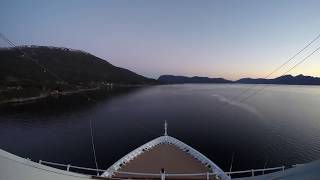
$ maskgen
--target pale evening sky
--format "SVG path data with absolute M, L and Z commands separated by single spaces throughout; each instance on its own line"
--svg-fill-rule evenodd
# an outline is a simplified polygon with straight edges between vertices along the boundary
M 37 45 L 60 46 L 83 50 L 102 58 L 117 66 L 127 68 L 139 74 L 155 78 L 163 74 L 196 76 L 223 77 L 234 80 L 243 77 L 263 77 L 286 60 L 309 42 L 320 33 L 320 0 L 270 0 L 266 1 L 258 0 L 192 0 L 68 0 L 0 0 L 0 32 L 19 45 Z M 294 70 L 291 74 L 300 74 L 320 76 L 320 51 L 303 64 Z M 310 52 L 320 46 L 320 39 L 304 53 L 296 58 L 295 62 L 299 61 Z M 279 75 L 295 63 L 291 63 L 288 67 L 274 75 Z M 0 46 L 7 46 L 4 41 L 0 39 Z

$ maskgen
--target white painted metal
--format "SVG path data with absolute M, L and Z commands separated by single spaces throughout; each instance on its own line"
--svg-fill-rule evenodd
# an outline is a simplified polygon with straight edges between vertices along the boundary
M 264 172 L 271 171 L 283 170 L 284 166 L 280 166 L 280 167 L 269 168 L 259 169 L 254 169 L 238 171 L 229 172 L 225 172 L 225 174 L 229 175 L 234 174 L 243 174 L 255 172 L 259 172 L 266 171 Z M 187 174 L 166 174 L 167 177 L 173 177 L 177 176 L 181 177 L 196 176 L 203 176 L 207 175 L 211 176 L 216 174 L 214 173 L 191 173 Z M 162 174 L 152 173 L 143 173 L 129 172 L 121 171 L 117 171 L 115 172 L 119 174 L 132 175 L 150 176 L 154 176 L 158 177 Z
M 283 170 L 284 168 L 284 166 L 279 166 L 281 167 L 267 168 L 261 169 L 257 169 L 245 170 L 239 171 L 225 172 L 227 175 L 236 174 L 242 174 L 256 172 L 270 171 Z
M 58 180 L 56 179 L 63 180 L 80 180 L 91 179 L 91 175 L 85 175 L 81 174 L 58 169 L 47 166 L 25 159 L 4 151 L 0 149 L 0 180 Z
M 237 180 L 281 180 L 319 180 L 320 178 L 320 160 L 318 160 L 302 165 L 304 166 L 300 166 L 292 168 L 286 169 L 282 172 L 282 167 L 278 167 L 277 172 L 270 173 L 268 174 L 251 177 L 237 178 L 234 179 Z
M 65 167 L 65 169 L 68 165 L 58 163 L 54 163 L 45 161 L 38 161 L 43 164 L 38 163 L 25 159 L 4 151 L 0 149 L 0 180 L 57 180 L 55 179 L 64 180 L 76 180 L 91 179 L 91 175 L 85 175 L 77 173 L 69 172 L 62 170 L 43 165 L 44 164 L 48 164 Z M 256 176 L 255 177 L 239 178 L 239 180 L 262 180 L 279 179 L 288 180 L 295 179 L 312 180 L 319 179 L 320 175 L 320 160 L 306 164 L 300 165 L 296 167 L 288 169 L 284 171 L 280 171 L 264 175 Z M 176 176 L 202 176 L 207 174 L 205 173 L 198 173 L 196 174 L 166 174 L 165 177 Z M 281 167 L 261 169 L 254 169 L 254 172 L 263 171 L 268 171 L 281 170 L 285 167 L 281 165 Z M 75 166 L 70 165 L 70 168 L 89 170 L 96 171 L 98 170 L 91 168 L 87 168 Z M 242 171 L 226 172 L 226 174 L 233 174 L 246 173 L 251 172 L 251 170 Z M 140 173 L 140 175 L 148 175 L 150 176 L 161 177 L 161 173 L 157 174 Z M 98 171 L 102 172 L 103 171 L 107 171 L 99 169 Z M 130 173 L 128 172 L 116 172 L 119 173 Z M 210 175 L 216 175 L 211 173 L 207 173 Z
M 161 173 L 161 180 L 165 180 L 165 175 L 166 177 L 165 173 Z
M 229 175 L 236 174 L 241 174 L 252 173 L 252 171 L 257 172 L 261 172 L 284 170 L 285 166 L 282 166 L 278 167 L 268 168 L 244 170 L 240 171 L 225 172 L 225 174 Z M 138 175 L 152 177 L 161 177 L 161 174 L 155 173 L 143 173 L 131 172 L 119 171 L 114 172 L 119 174 L 134 175 Z M 166 174 L 167 177 L 171 177 L 178 176 L 182 177 L 193 176 L 215 175 L 214 173 L 190 173 L 188 174 Z M 83 167 L 70 165 L 70 168 L 75 169 L 85 170 L 94 171 L 105 172 L 108 170 L 102 169 L 89 168 Z M 59 166 L 67 168 L 68 165 L 64 164 L 57 163 L 40 160 L 39 163 L 41 162 L 43 164 L 57 166 Z M 296 165 L 293 165 L 293 167 L 296 167 Z M 302 166 L 303 164 L 299 165 Z
M 164 135 L 165 136 L 167 136 L 168 135 L 167 130 L 167 121 L 165 121 L 164 128 L 164 132 L 165 130 Z

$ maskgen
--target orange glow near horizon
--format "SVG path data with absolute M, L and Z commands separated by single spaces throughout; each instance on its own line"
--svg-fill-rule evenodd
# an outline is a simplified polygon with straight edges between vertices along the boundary
M 269 66 L 265 68 L 264 68 L 260 66 L 256 65 L 251 70 L 243 68 L 243 69 L 239 67 L 235 72 L 233 68 L 228 68 L 231 70 L 229 71 L 218 71 L 212 70 L 209 68 L 190 68 L 188 72 L 184 74 L 177 74 L 175 75 L 197 76 L 201 76 L 215 78 L 224 78 L 230 80 L 237 80 L 243 78 L 264 78 L 272 72 L 275 68 L 276 67 Z M 286 72 L 294 65 L 287 66 L 274 73 L 269 77 L 267 78 L 275 78 L 284 75 L 291 75 L 296 76 L 302 74 L 306 76 L 320 77 L 320 62 L 317 61 L 317 59 L 310 59 L 310 62 L 306 62 L 305 64 L 302 64 L 291 71 L 287 73 Z

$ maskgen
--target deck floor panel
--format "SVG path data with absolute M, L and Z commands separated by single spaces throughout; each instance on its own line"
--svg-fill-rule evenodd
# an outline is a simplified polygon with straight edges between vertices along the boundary
M 161 169 L 164 169 L 166 173 L 171 174 L 186 174 L 203 173 L 212 172 L 209 168 L 204 165 L 198 160 L 186 152 L 180 149 L 176 146 L 172 144 L 168 144 L 160 144 L 144 152 L 138 156 L 121 167 L 118 171 L 123 172 L 148 173 L 152 173 L 159 174 L 161 171 Z M 126 175 L 121 173 L 116 173 L 114 177 L 142 177 L 137 175 Z M 192 177 L 188 176 L 190 177 L 185 177 L 185 179 L 204 179 L 207 178 L 203 176 L 201 177 L 195 177 L 197 176 Z M 181 179 L 181 177 L 168 177 L 165 179 Z M 151 179 L 156 177 L 149 176 L 150 180 Z

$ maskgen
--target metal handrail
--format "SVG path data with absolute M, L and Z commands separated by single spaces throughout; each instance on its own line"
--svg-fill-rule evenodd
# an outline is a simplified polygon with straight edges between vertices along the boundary
M 238 171 L 228 172 L 224 172 L 228 175 L 237 174 L 252 173 L 252 176 L 254 176 L 254 173 L 257 172 L 262 172 L 271 171 L 280 170 L 284 171 L 285 170 L 285 166 L 282 166 L 278 167 L 270 168 L 256 169 L 246 170 Z
M 67 171 L 70 171 L 70 168 L 82 170 L 85 170 L 97 172 L 104 172 L 107 170 L 105 169 L 87 168 L 85 167 L 75 166 L 68 164 L 64 164 L 46 161 L 41 160 L 40 159 L 39 164 L 53 165 L 55 166 L 66 167 Z M 259 169 L 243 170 L 239 171 L 225 172 L 225 174 L 229 175 L 229 176 L 233 174 L 239 174 L 252 173 L 252 176 L 254 176 L 254 173 L 257 172 L 262 172 L 280 170 L 285 171 L 285 166 L 278 166 L 280 167 L 266 168 Z M 182 176 L 182 177 L 187 176 L 203 176 L 210 175 L 208 176 L 215 175 L 217 174 L 215 173 L 196 173 L 176 174 L 169 174 L 165 173 L 166 178 L 167 177 Z M 129 175 L 134 175 L 151 176 L 155 176 L 159 177 L 163 174 L 159 173 L 147 173 L 129 172 L 121 171 L 117 171 L 114 173 Z M 294 168 L 297 165 L 293 165 Z
M 182 177 L 191 176 L 203 176 L 208 174 L 211 175 L 217 175 L 213 173 L 194 173 L 178 174 L 172 174 L 164 173 L 166 177 L 167 176 L 171 177 L 180 176 L 184 176 Z M 116 173 L 120 174 L 131 175 L 137 175 L 152 176 L 158 176 L 162 174 L 160 173 L 141 173 L 131 172 L 117 171 Z
M 42 164 L 53 165 L 57 166 L 66 167 L 68 172 L 70 168 L 78 169 L 83 170 L 93 171 L 98 172 L 96 171 L 103 172 L 107 170 L 103 169 L 89 168 L 85 167 L 75 166 L 69 164 L 65 164 L 57 163 L 46 161 L 40 160 L 39 163 Z

